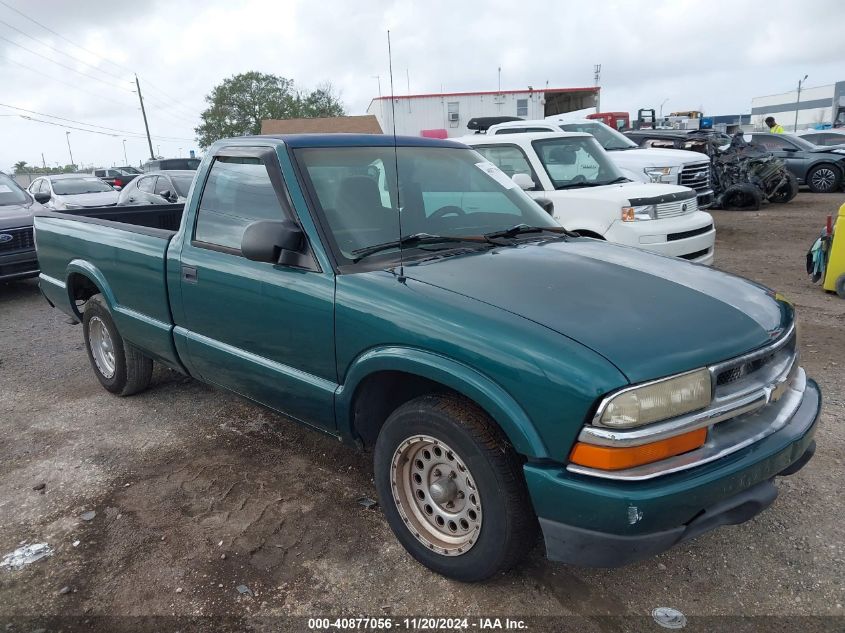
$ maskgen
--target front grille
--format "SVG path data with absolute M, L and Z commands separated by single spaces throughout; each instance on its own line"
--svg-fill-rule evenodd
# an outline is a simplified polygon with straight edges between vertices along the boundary
M 717 396 L 724 396 L 731 392 L 756 388 L 771 381 L 774 375 L 782 373 L 794 360 L 796 356 L 796 338 L 793 331 L 786 340 L 782 339 L 768 348 L 733 362 L 729 361 L 720 365 L 713 375 Z
M 705 162 L 684 166 L 679 175 L 679 185 L 689 187 L 697 191 L 703 191 L 710 188 L 710 166 L 709 162 Z
M 694 260 L 704 256 L 709 253 L 709 248 L 707 248 L 702 250 L 686 254 L 679 255 L 678 257 L 688 260 Z
M 713 229 L 713 224 L 706 225 L 708 226 L 697 229 L 676 233 L 667 234 L 667 241 L 675 241 L 689 238 L 708 233 Z
M 21 251 L 26 250 L 31 250 L 35 248 L 34 244 L 33 231 L 32 227 L 24 227 L 26 228 L 4 229 L 0 229 L 0 236 L 9 235 L 11 239 L 0 237 L 0 251 L 5 252 Z
M 694 212 L 698 210 L 698 205 L 697 201 L 694 197 L 688 199 L 680 200 L 658 204 L 656 211 L 657 218 L 660 219 L 679 216 Z

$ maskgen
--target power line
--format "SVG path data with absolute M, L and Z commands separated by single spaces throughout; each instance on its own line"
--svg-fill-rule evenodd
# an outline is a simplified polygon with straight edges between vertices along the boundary
M 118 88 L 131 93 L 132 91 L 127 87 L 122 87 L 100 78 L 83 72 L 55 60 L 5 37 L 0 36 L 0 40 L 3 40 L 28 52 L 80 75 L 100 82 L 113 88 Z
M 0 103 L 0 106 L 19 111 L 59 120 L 102 129 L 112 132 L 116 132 L 127 135 L 134 135 L 145 138 L 144 134 L 139 132 L 94 124 L 90 124 L 85 122 L 31 110 L 3 103 Z M 160 136 L 153 135 L 153 137 L 162 140 L 173 140 L 192 141 L 195 140 L 183 137 Z
M 47 26 L 38 21 L 2 0 L 0 0 L 0 4 L 38 26 L 78 49 L 96 57 L 109 64 L 115 67 L 134 74 L 135 70 L 104 57 L 100 54 L 81 46 Z M 167 92 L 148 81 L 144 77 L 140 77 L 155 90 L 172 99 L 174 103 L 179 104 L 178 99 L 170 96 Z

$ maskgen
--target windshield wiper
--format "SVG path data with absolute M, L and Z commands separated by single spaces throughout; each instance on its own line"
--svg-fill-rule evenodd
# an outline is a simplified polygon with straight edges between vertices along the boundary
M 518 224 L 510 228 L 503 230 L 487 233 L 482 236 L 487 240 L 502 238 L 512 238 L 521 234 L 531 233 L 550 232 L 567 236 L 575 237 L 579 234 L 573 233 L 562 227 L 538 227 L 525 224 Z
M 630 182 L 632 181 L 628 178 L 623 176 L 621 176 L 607 182 L 599 183 L 597 183 L 603 185 L 607 185 L 614 184 L 624 182 Z
M 410 235 L 404 236 L 400 239 L 357 249 L 352 251 L 353 258 L 352 261 L 356 263 L 362 259 L 372 254 L 393 248 L 423 244 L 428 244 L 452 242 L 473 242 L 477 243 L 486 241 L 480 238 L 466 237 L 443 236 L 424 233 L 417 233 Z

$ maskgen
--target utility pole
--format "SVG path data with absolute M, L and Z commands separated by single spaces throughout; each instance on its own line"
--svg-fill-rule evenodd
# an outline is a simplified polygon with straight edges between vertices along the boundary
M 127 156 L 126 147 L 126 139 L 123 139 L 124 160 L 124 164 L 128 166 L 129 164 Z
M 803 82 L 809 77 L 806 73 L 802 79 L 798 81 L 797 95 L 795 111 L 794 128 L 793 132 L 797 132 L 799 106 L 802 87 Z
M 594 84 L 598 89 L 596 95 L 596 111 L 597 113 L 601 111 L 600 106 L 600 86 L 601 68 L 601 64 L 594 64 Z
M 498 92 L 501 93 L 501 66 L 499 66 L 498 69 Z
M 153 153 L 153 149 L 146 115 L 141 91 L 139 81 L 137 75 L 135 75 L 135 81 L 139 98 L 141 108 L 147 136 L 150 153 L 150 157 L 153 161 L 155 159 L 155 155 Z
M 70 144 L 69 137 L 71 133 L 68 131 L 66 131 L 66 137 L 70 158 L 70 165 L 74 165 L 74 161 Z
M 43 151 L 41 154 L 42 158 L 42 165 L 45 170 L 47 168 L 45 159 Z

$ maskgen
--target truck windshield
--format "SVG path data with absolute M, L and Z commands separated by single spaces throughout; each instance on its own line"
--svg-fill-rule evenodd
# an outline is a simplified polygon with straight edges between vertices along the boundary
M 560 227 L 557 223 L 497 167 L 472 150 L 440 147 L 399 147 L 395 157 L 393 147 L 347 147 L 343 148 L 304 148 L 297 151 L 297 158 L 304 167 L 310 189 L 319 206 L 332 238 L 336 255 L 347 264 L 355 259 L 355 253 L 376 245 L 399 240 L 401 215 L 401 236 L 421 234 L 450 238 L 474 236 L 505 230 L 519 224 L 541 227 Z
M 579 132 L 592 134 L 603 148 L 608 151 L 612 151 L 634 149 L 638 147 L 636 143 L 632 142 L 629 138 L 617 131 L 601 122 L 581 122 L 579 123 L 568 123 L 560 124 L 561 129 L 568 132 Z
M 30 200 L 22 189 L 8 176 L 4 174 L 0 174 L 0 206 L 17 205 L 25 204 Z
M 95 177 L 81 178 L 75 178 L 57 179 L 52 181 L 53 190 L 56 195 L 72 195 L 113 191 L 112 187 Z
M 531 142 L 555 189 L 562 189 L 606 185 L 621 181 L 625 179 L 619 170 L 610 160 L 594 138 L 590 137 L 557 138 L 539 139 Z

